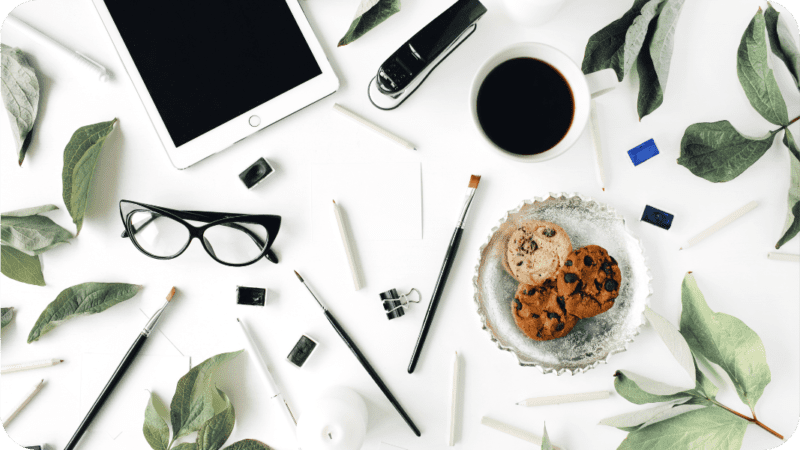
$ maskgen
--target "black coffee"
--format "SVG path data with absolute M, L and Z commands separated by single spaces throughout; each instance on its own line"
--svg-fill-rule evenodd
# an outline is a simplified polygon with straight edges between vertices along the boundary
M 482 128 L 488 137 L 498 146 L 510 152 L 521 155 L 529 155 L 542 153 L 556 146 L 567 135 L 574 116 L 574 97 L 566 80 L 554 67 L 542 61 L 531 58 L 517 58 L 503 62 L 491 71 L 480 87 L 477 99 L 477 115 Z

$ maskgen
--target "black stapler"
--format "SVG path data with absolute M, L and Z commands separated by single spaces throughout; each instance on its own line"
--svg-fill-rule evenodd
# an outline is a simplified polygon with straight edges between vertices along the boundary
M 368 89 L 368 95 L 373 105 L 381 110 L 390 110 L 396 108 L 415 91 L 430 74 L 444 59 L 475 31 L 478 21 L 487 10 L 478 0 L 458 0 L 457 2 L 432 21 L 405 43 L 386 60 L 378 70 L 376 77 L 371 80 Z

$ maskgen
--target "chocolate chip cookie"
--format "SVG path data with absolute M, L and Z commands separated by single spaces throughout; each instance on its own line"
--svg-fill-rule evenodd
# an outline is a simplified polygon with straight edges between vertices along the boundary
M 540 286 L 548 280 L 555 278 L 561 265 L 572 251 L 571 241 L 567 233 L 559 226 L 550 222 L 533 220 L 524 223 L 511 234 L 507 246 L 506 258 L 504 260 L 504 267 L 518 282 L 534 286 Z
M 618 296 L 621 282 L 621 271 L 616 261 L 607 252 L 604 248 L 596 245 L 589 245 L 572 252 L 564 263 L 557 279 L 557 295 L 565 297 L 566 311 L 570 314 L 582 319 L 592 317 L 608 310 L 614 305 L 614 299 Z
M 514 299 L 511 303 L 512 310 L 516 324 L 528 337 L 538 341 L 546 341 L 562 337 L 568 334 L 578 321 L 577 317 L 567 313 L 565 299 L 557 295 L 557 285 L 552 279 L 537 287 L 520 283 Z

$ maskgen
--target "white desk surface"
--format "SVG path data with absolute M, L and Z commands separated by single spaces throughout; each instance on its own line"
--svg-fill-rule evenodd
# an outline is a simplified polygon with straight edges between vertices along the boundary
M 513 163 L 492 152 L 472 125 L 466 101 L 473 74 L 484 60 L 512 42 L 537 41 L 555 45 L 579 62 L 589 36 L 628 10 L 631 1 L 572 0 L 552 22 L 534 29 L 513 24 L 499 0 L 484 0 L 489 10 L 472 38 L 447 59 L 406 103 L 392 113 L 375 110 L 365 95 L 367 84 L 384 58 L 452 2 L 404 0 L 402 11 L 351 45 L 335 48 L 355 12 L 357 0 L 309 0 L 302 2 L 341 82 L 341 91 L 184 172 L 172 168 L 89 0 L 38 0 L 19 5 L 14 14 L 109 67 L 117 77 L 106 85 L 87 78 L 80 69 L 21 35 L 3 32 L 2 41 L 31 53 L 44 88 L 37 131 L 22 168 L 18 167 L 7 120 L 0 120 L 0 211 L 51 203 L 61 205 L 62 150 L 76 128 L 117 117 L 121 123 L 101 156 L 81 236 L 43 255 L 46 288 L 26 285 L 1 277 L 2 303 L 17 308 L 16 321 L 2 333 L 3 362 L 59 357 L 68 361 L 57 367 L 2 376 L 2 407 L 43 376 L 49 385 L 8 428 L 11 438 L 25 444 L 45 442 L 62 449 L 84 414 L 78 409 L 81 355 L 92 352 L 124 353 L 145 320 L 138 308 L 153 308 L 174 284 L 182 293 L 159 327 L 195 364 L 214 354 L 244 348 L 234 318 L 243 316 L 251 326 L 291 404 L 302 414 L 324 389 L 338 384 L 355 388 L 366 400 L 371 418 L 364 450 L 378 450 L 381 441 L 411 450 L 445 447 L 452 351 L 463 354 L 465 394 L 456 447 L 471 449 L 530 449 L 532 445 L 479 425 L 484 414 L 538 434 L 545 419 L 553 443 L 569 449 L 614 449 L 626 433 L 596 424 L 602 418 L 639 409 L 614 393 L 607 401 L 524 409 L 513 404 L 524 397 L 612 389 L 615 369 L 629 369 L 667 382 L 681 370 L 650 327 L 644 327 L 628 350 L 586 374 L 559 377 L 519 366 L 511 354 L 498 350 L 481 328 L 473 300 L 472 279 L 480 245 L 503 214 L 523 200 L 553 192 L 578 192 L 609 204 L 626 217 L 630 229 L 643 240 L 653 278 L 650 306 L 675 324 L 679 321 L 681 279 L 691 269 L 712 308 L 742 318 L 763 339 L 773 377 L 757 407 L 758 419 L 787 436 L 794 434 L 800 413 L 800 333 L 800 271 L 797 264 L 765 259 L 783 230 L 788 186 L 788 151 L 779 143 L 734 182 L 712 185 L 675 163 L 684 129 L 692 123 L 730 119 L 740 131 L 759 136 L 771 127 L 749 105 L 736 76 L 736 51 L 743 31 L 761 3 L 754 0 L 705 0 L 686 3 L 677 30 L 669 84 L 663 106 L 640 123 L 636 115 L 637 76 L 630 75 L 617 90 L 599 100 L 601 132 L 609 179 L 606 192 L 597 188 L 589 132 L 565 155 L 541 165 Z M 318 247 L 311 242 L 311 164 L 329 161 L 421 161 L 423 182 L 423 240 L 358 243 L 367 288 L 355 294 L 340 244 Z M 124 198 L 183 209 L 280 214 L 284 222 L 274 247 L 282 259 L 278 266 L 263 261 L 245 268 L 229 268 L 213 262 L 197 244 L 176 260 L 162 262 L 147 258 L 122 238 L 117 202 Z M 251 360 L 242 356 L 230 364 L 222 387 L 236 407 L 237 425 L 228 443 L 249 437 L 283 450 L 293 443 L 280 412 L 263 399 L 264 389 Z M 138 296 L 103 313 L 66 323 L 34 344 L 25 344 L 26 334 L 43 308 L 64 288 L 86 281 L 122 281 L 146 285 Z M 470 174 L 483 177 L 440 308 L 416 373 L 405 371 Z M 336 315 L 422 430 L 422 438 L 415 437 L 348 351 L 291 272 L 297 268 Z M 387 322 L 376 294 L 390 288 L 419 288 L 427 299 L 401 319 Z M 417 144 L 418 152 L 408 151 L 346 121 L 331 110 L 336 101 Z M 754 212 L 698 246 L 678 252 L 681 242 L 753 199 L 761 204 Z M 262 155 L 274 162 L 278 173 L 255 189 L 247 192 L 236 175 Z M 283 359 L 302 333 L 313 335 L 322 345 L 301 371 Z M 271 299 L 262 310 L 234 306 L 236 285 L 269 286 Z M 674 226 L 668 232 L 638 220 L 646 203 L 675 214 Z M 653 137 L 663 154 L 634 168 L 625 151 Z M 744 449 L 773 449 L 780 441 L 752 425 L 744 437 Z M 729 384 L 720 391 L 720 401 L 742 412 L 748 411 Z M 64 208 L 48 215 L 74 231 Z M 1 0 L 3 17 L 21 1 Z M 786 5 L 800 18 L 800 1 L 786 0 Z M 221 55 L 209 55 L 209 65 L 225 67 Z M 781 250 L 798 254 L 797 237 Z M 800 100 L 788 106 L 793 118 L 800 109 Z

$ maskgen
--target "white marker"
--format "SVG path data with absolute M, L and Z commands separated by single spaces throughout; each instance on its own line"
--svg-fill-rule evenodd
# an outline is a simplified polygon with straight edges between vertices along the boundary
M 517 403 L 517 405 L 529 407 L 536 406 L 553 405 L 567 403 L 579 402 L 603 399 L 609 398 L 610 394 L 608 391 L 600 391 L 594 392 L 576 394 L 572 394 L 530 398 Z
M 594 100 L 591 100 L 591 106 L 590 125 L 592 133 L 592 139 L 595 158 L 597 179 L 602 190 L 605 191 L 606 177 L 603 162 L 599 128 L 597 113 L 597 106 Z
M 458 395 L 460 383 L 460 376 L 459 357 L 457 352 L 455 352 L 453 360 L 451 394 L 451 398 L 449 410 L 449 427 L 448 446 L 453 446 L 455 443 L 456 417 L 458 409 Z
M 343 242 L 344 248 L 353 279 L 354 287 L 356 291 L 360 290 L 363 286 L 358 265 L 357 264 L 353 250 L 349 232 L 341 212 L 340 206 L 334 200 L 333 203 L 334 212 L 341 238 Z
M 758 202 L 752 201 L 719 221 L 713 225 L 692 238 L 683 245 L 679 250 L 691 247 L 715 233 L 754 209 L 758 206 Z
M 334 110 L 356 122 L 366 127 L 404 147 L 411 150 L 416 150 L 415 146 L 409 142 L 371 122 L 357 114 L 349 110 L 338 104 L 334 104 Z
M 780 261 L 796 262 L 800 262 L 800 255 L 777 252 L 771 252 L 767 254 L 768 259 Z
M 111 73 L 103 66 L 81 53 L 70 49 L 26 23 L 10 14 L 7 18 L 6 23 L 10 23 L 25 31 L 32 37 L 42 44 L 51 48 L 63 54 L 97 76 L 100 81 L 105 82 L 111 79 Z
M 243 321 L 237 318 L 239 324 L 245 337 L 246 348 L 256 362 L 256 366 L 260 374 L 264 381 L 271 399 L 279 401 L 281 405 L 281 409 L 284 410 L 288 422 L 292 427 L 294 432 L 296 425 L 296 420 L 288 404 L 283 397 L 280 391 L 260 353 L 256 349 L 255 344 Z

